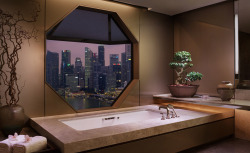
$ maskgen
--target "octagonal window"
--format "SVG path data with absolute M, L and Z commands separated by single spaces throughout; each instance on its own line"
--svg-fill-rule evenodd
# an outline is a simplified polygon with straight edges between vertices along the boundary
M 131 81 L 133 77 L 132 72 L 132 63 L 133 59 L 132 54 L 133 44 L 122 28 L 119 26 L 121 21 L 116 13 L 82 7 L 78 7 L 61 21 L 47 32 L 46 49 L 46 83 L 73 108 L 77 110 L 92 108 L 109 107 L 113 105 Z

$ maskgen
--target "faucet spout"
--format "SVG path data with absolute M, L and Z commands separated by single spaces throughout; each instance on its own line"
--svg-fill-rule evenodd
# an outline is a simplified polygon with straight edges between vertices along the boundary
M 168 106 L 164 105 L 163 106 L 159 106 L 159 111 L 162 107 L 164 109 L 168 109 Z
M 166 118 L 168 119 L 172 118 L 179 117 L 175 111 L 173 105 L 169 104 L 167 105 L 159 106 L 159 110 L 162 109 L 162 108 L 167 110 Z M 173 117 L 170 117 L 170 113 L 172 116 Z
M 169 109 L 172 109 L 172 116 L 173 118 L 178 117 L 179 117 L 175 111 L 174 107 L 172 106 L 174 105 L 169 104 L 167 105 Z
M 170 116 L 169 107 L 165 105 L 163 106 L 159 106 L 159 111 L 161 108 L 166 109 L 167 113 L 166 115 L 166 119 L 170 119 Z

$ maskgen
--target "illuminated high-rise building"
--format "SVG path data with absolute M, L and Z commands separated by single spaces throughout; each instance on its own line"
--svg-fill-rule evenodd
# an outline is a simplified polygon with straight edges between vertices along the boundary
M 78 77 L 79 83 L 80 88 L 84 87 L 84 74 L 81 58 L 77 57 L 76 57 L 75 62 L 75 73 Z
M 113 64 L 113 71 L 115 75 L 116 86 L 114 87 L 118 88 L 122 86 L 121 77 L 121 64 L 119 63 L 115 63 L 117 64 Z
M 105 66 L 105 50 L 104 46 L 98 46 L 98 61 L 100 64 L 100 66 Z
M 93 63 L 93 52 L 87 47 L 85 47 L 85 89 L 93 90 L 92 89 L 94 88 L 93 79 L 93 72 L 94 68 Z
M 80 89 L 79 82 L 79 78 L 77 74 L 65 74 L 65 81 L 66 79 L 65 83 L 66 87 L 68 90 L 68 91 L 73 92 L 78 92 Z
M 109 66 L 107 72 L 108 72 L 107 75 L 107 79 L 106 77 L 107 81 L 107 91 L 110 92 L 114 92 L 116 88 L 116 76 L 114 71 L 113 73 L 113 67 Z
M 78 73 L 82 72 L 83 68 L 81 58 L 77 57 L 76 56 L 75 63 L 75 72 Z
M 61 54 L 62 52 L 62 64 L 61 62 L 62 67 L 60 68 L 65 68 L 67 66 L 71 65 L 71 51 L 69 50 L 62 50 Z
M 119 54 L 110 54 L 110 66 L 112 66 L 114 64 L 119 63 Z
M 66 86 L 65 82 L 66 84 L 65 75 L 68 74 L 73 74 L 74 72 L 74 67 L 75 66 L 71 65 L 71 51 L 69 50 L 62 50 L 61 54 L 62 52 L 61 67 L 61 87 L 65 88 L 64 87 Z
M 93 61 L 92 59 L 93 65 L 93 83 L 94 91 L 97 92 L 98 92 L 99 85 L 98 82 L 98 78 L 100 71 L 100 63 L 98 61 L 98 57 L 97 53 L 93 53 Z
M 125 52 L 121 54 L 121 78 L 123 86 L 124 86 L 124 82 L 127 81 L 127 65 L 126 60 L 127 62 L 126 57 L 126 53 Z
M 99 93 L 105 94 L 104 93 L 106 89 L 106 74 L 99 74 L 98 79 L 99 89 Z
M 127 67 L 127 82 L 129 83 L 131 81 L 132 77 L 132 66 L 131 51 L 131 44 L 126 44 L 125 46 L 126 60 L 127 65 L 126 63 Z

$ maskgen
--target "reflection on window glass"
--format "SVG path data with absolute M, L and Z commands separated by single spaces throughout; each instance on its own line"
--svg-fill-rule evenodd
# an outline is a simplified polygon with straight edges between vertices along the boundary
M 112 105 L 126 86 L 128 85 L 132 78 L 131 51 L 131 44 L 107 45 L 102 45 L 87 43 L 69 42 L 63 41 L 47 40 L 46 65 L 46 80 L 49 85 L 76 110 L 89 108 L 108 107 Z

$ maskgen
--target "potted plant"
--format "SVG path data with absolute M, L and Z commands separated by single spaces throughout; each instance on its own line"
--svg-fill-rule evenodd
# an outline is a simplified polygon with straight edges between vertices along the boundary
M 36 38 L 36 30 L 29 27 L 25 27 L 24 24 L 33 23 L 37 21 L 39 9 L 40 7 L 38 2 L 34 1 L 26 1 L 25 5 L 31 6 L 28 11 L 28 17 L 19 10 L 13 11 L 15 12 L 5 11 L 0 8 L 0 43 L 0 84 L 1 88 L 0 95 L 1 93 L 1 98 L 4 97 L 4 100 L 0 99 L 7 104 L 0 107 L 0 128 L 5 135 L 12 134 L 16 132 L 20 132 L 25 123 L 27 122 L 28 118 L 24 113 L 24 110 L 18 103 L 20 99 L 19 97 L 21 92 L 22 87 L 20 87 L 18 81 L 20 77 L 17 73 L 17 65 L 19 61 L 19 53 L 25 40 Z
M 195 94 L 199 86 L 200 85 L 195 85 L 189 84 L 189 82 L 193 82 L 197 80 L 201 80 L 203 76 L 201 73 L 197 72 L 193 72 L 187 73 L 187 70 L 193 66 L 193 64 L 189 62 L 191 62 L 192 61 L 190 52 L 185 51 L 179 51 L 174 54 L 174 61 L 169 64 L 172 69 L 174 69 L 177 75 L 177 77 L 175 81 L 175 84 L 171 85 L 168 86 L 171 94 L 175 97 L 193 97 Z

